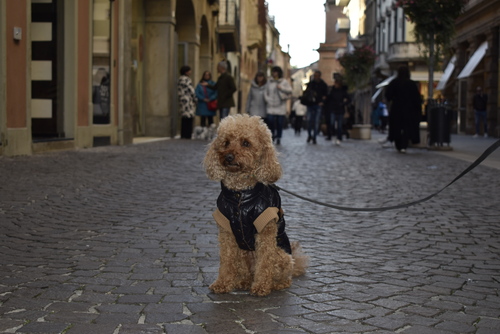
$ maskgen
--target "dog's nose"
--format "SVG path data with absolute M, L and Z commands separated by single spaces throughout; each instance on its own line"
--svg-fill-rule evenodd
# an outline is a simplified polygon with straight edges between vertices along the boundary
M 225 155 L 225 158 L 226 162 L 231 163 L 234 159 L 234 155 L 230 153 L 229 153 Z

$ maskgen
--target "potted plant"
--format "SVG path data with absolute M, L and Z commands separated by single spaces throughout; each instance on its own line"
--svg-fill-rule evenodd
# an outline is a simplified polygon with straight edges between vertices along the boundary
M 369 85 L 372 71 L 376 57 L 374 50 L 369 46 L 356 47 L 352 52 L 345 53 L 337 59 L 344 69 L 344 74 L 345 82 L 348 86 L 350 91 L 354 93 L 354 100 L 358 100 L 357 95 L 359 91 L 365 88 Z M 355 123 L 351 132 L 351 137 L 357 139 L 371 139 L 371 124 L 360 124 L 357 115 L 355 115 Z

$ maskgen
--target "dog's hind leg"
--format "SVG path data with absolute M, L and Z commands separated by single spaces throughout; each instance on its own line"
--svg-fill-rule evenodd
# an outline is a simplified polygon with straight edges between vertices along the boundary
M 209 288 L 215 293 L 227 293 L 232 291 L 236 288 L 245 288 L 244 279 L 250 280 L 249 279 L 241 276 L 243 275 L 247 266 L 243 251 L 238 246 L 232 233 L 219 227 L 219 237 L 220 259 L 219 274 L 217 279 Z M 247 268 L 246 270 L 249 276 L 249 271 Z

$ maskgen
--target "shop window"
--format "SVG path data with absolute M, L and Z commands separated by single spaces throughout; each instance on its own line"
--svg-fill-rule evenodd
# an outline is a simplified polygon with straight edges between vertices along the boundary
M 93 124 L 110 124 L 110 89 L 111 47 L 111 2 L 108 0 L 93 0 L 93 42 L 92 65 L 92 91 L 93 113 Z

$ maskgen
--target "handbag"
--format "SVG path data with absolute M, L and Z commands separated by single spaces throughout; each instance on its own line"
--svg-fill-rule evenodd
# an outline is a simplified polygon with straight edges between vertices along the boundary
M 207 107 L 209 111 L 216 111 L 218 107 L 218 105 L 217 100 L 209 100 L 211 101 L 207 102 Z
M 344 106 L 344 119 L 346 119 L 350 118 L 350 114 L 349 110 L 347 106 Z
M 216 98 L 215 100 L 211 100 L 208 102 L 207 103 L 207 109 L 210 111 L 216 111 L 218 108 L 218 104 Z M 204 92 L 206 97 L 208 98 L 207 88 L 204 86 L 203 85 Z
M 287 93 L 282 91 L 278 89 L 278 95 L 281 101 L 285 101 L 291 99 L 292 95 L 291 93 Z

